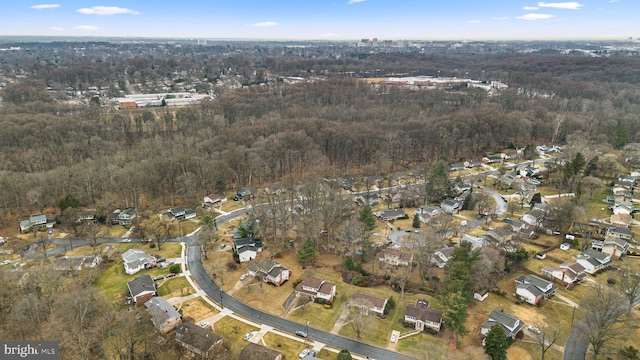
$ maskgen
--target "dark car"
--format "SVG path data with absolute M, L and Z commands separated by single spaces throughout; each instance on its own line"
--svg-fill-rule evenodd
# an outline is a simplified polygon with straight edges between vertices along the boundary
M 162 257 L 157 259 L 157 263 L 161 263 L 166 261 L 166 258 Z
M 166 275 L 165 278 L 171 278 L 176 276 L 176 274 L 174 273 L 170 273 Z

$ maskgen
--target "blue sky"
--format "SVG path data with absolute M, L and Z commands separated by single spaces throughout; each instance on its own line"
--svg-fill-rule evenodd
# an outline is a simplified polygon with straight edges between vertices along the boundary
M 313 39 L 342 40 L 366 38 L 391 39 L 527 39 L 625 39 L 629 37 L 640 38 L 640 27 L 637 18 L 640 13 L 640 0 L 527 1 L 517 0 L 272 0 L 185 1 L 149 0 L 111 1 L 84 1 L 46 0 L 42 2 L 25 0 L 0 0 L 0 35 L 109 36 L 124 36 L 241 39 Z

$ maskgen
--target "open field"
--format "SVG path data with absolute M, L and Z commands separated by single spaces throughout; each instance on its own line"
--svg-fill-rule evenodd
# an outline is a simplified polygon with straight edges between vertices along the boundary
M 218 313 L 218 312 L 208 304 L 201 298 L 196 298 L 182 303 L 178 308 L 179 311 L 182 311 L 183 319 L 192 318 L 194 323 L 199 324 L 203 320 Z
M 166 298 L 187 296 L 188 295 L 195 293 L 195 291 L 190 285 L 185 277 L 175 277 L 170 279 L 160 280 L 156 282 L 158 295 Z

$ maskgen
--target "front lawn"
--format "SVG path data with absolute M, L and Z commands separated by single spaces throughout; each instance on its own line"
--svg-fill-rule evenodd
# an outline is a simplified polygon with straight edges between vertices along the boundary
M 249 332 L 260 330 L 255 327 L 235 319 L 229 316 L 226 316 L 213 324 L 213 332 L 223 338 L 225 343 L 229 345 L 232 353 L 236 355 L 235 359 L 240 353 L 241 348 L 249 342 L 243 340 L 244 335 Z
M 185 277 L 175 277 L 170 279 L 160 280 L 156 282 L 158 295 L 166 298 L 187 296 L 195 293 L 195 291 L 188 282 Z
M 189 318 L 193 319 L 193 323 L 199 324 L 201 321 L 218 313 L 218 311 L 213 308 L 205 301 L 200 297 L 184 302 L 178 306 L 178 310 L 182 311 L 183 319 Z
M 280 336 L 272 332 L 268 332 L 263 336 L 262 340 L 258 342 L 259 344 L 275 350 L 279 351 L 283 354 L 285 359 L 297 359 L 301 351 L 306 348 L 311 349 L 312 344 L 307 345 L 305 343 L 288 338 Z

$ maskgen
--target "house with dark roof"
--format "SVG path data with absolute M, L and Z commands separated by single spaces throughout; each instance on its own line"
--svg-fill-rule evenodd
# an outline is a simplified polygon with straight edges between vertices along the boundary
M 443 200 L 440 205 L 444 212 L 449 214 L 453 214 L 458 212 L 462 207 L 462 202 L 456 200 L 452 200 L 446 199 L 448 200 Z
M 205 359 L 213 359 L 215 346 L 223 343 L 223 338 L 218 335 L 191 322 L 187 322 L 176 328 L 175 339 L 177 342 L 191 353 Z
M 155 283 L 151 276 L 147 274 L 138 277 L 127 284 L 132 300 L 134 304 L 138 305 L 143 303 L 157 294 Z
M 249 274 L 265 282 L 275 284 L 273 285 L 279 286 L 290 278 L 290 271 L 282 266 L 278 263 L 269 259 L 263 261 L 259 262 L 252 263 L 247 269 Z
M 384 314 L 384 309 L 387 302 L 387 298 L 372 294 L 361 292 L 356 292 L 352 297 L 349 302 L 348 306 L 356 306 L 367 309 L 367 310 L 375 313 L 380 316 Z
M 553 283 L 534 275 L 519 276 L 515 281 L 516 283 L 516 295 L 522 300 L 530 304 L 535 305 L 542 299 L 546 300 L 554 295 L 558 288 Z
M 488 318 L 481 326 L 481 334 L 486 336 L 491 328 L 492 327 L 497 324 L 501 326 L 506 336 L 511 338 L 515 338 L 518 333 L 525 327 L 525 323 L 517 317 L 502 311 L 495 310 L 490 313 Z
M 546 266 L 541 269 L 541 275 L 545 277 L 553 280 L 565 285 L 575 284 L 586 278 L 587 275 L 584 267 L 576 262 L 565 262 L 556 267 L 552 266 Z
M 280 352 L 255 343 L 249 343 L 243 347 L 239 355 L 239 359 L 246 360 L 282 360 L 284 356 Z
M 627 241 L 621 238 L 615 237 L 607 237 L 604 241 L 602 247 L 602 253 L 607 255 L 614 259 L 619 259 L 623 255 L 627 254 L 629 250 L 630 245 Z
M 234 241 L 233 244 L 233 250 L 237 253 L 240 262 L 246 262 L 252 260 L 256 258 L 258 253 L 262 251 L 262 242 L 254 239 L 255 238 L 242 238 Z
M 181 325 L 182 321 L 182 315 L 170 304 L 163 298 L 158 296 L 154 296 L 144 303 L 147 311 L 151 315 L 151 320 L 155 327 L 162 333 L 167 333 Z
M 576 262 L 585 268 L 585 271 L 589 274 L 593 274 L 598 272 L 611 266 L 613 262 L 610 256 L 600 252 L 591 249 L 587 249 L 580 254 L 576 258 Z
M 431 259 L 431 262 L 435 264 L 436 266 L 440 268 L 444 268 L 451 257 L 455 249 L 454 247 L 444 247 L 444 248 L 437 250 L 433 255 Z
M 383 221 L 389 221 L 398 219 L 406 216 L 406 214 L 403 209 L 388 209 L 386 210 L 379 211 L 374 214 L 374 215 Z
M 440 331 L 443 315 L 442 311 L 433 309 L 428 307 L 429 302 L 425 300 L 417 300 L 415 304 L 411 304 L 407 305 L 404 315 L 404 322 L 415 324 L 415 330 L 424 331 L 426 327 L 435 331 Z
M 185 209 L 182 207 L 175 207 L 169 209 L 166 214 L 169 218 L 170 220 L 175 221 L 180 221 L 189 219 L 194 218 L 196 217 L 196 213 L 195 210 L 191 209 Z
M 510 228 L 506 227 L 498 227 L 488 231 L 487 234 L 491 236 L 496 239 L 499 243 L 503 243 L 512 240 L 514 233 Z
M 415 212 L 419 215 L 420 220 L 423 222 L 428 222 L 431 218 L 439 215 L 443 213 L 443 209 L 441 207 L 431 206 L 424 205 L 419 208 L 417 208 Z
M 606 231 L 606 237 L 620 238 L 628 241 L 632 240 L 633 236 L 633 234 L 629 229 L 622 227 L 609 227 Z
M 332 283 L 327 282 L 323 279 L 312 277 L 308 277 L 299 283 L 295 288 L 295 292 L 304 295 L 308 296 L 315 300 L 316 299 L 322 299 L 328 301 L 332 301 L 335 296 L 336 292 L 336 285 Z
M 130 275 L 137 273 L 141 270 L 153 265 L 156 263 L 156 258 L 139 249 L 132 248 L 128 250 L 121 254 L 121 256 L 123 259 L 123 265 L 126 273 Z
M 132 224 L 133 220 L 137 217 L 137 213 L 135 208 L 127 208 L 122 211 L 117 209 L 113 212 L 110 217 L 112 224 L 128 225 Z
M 396 266 L 408 266 L 412 262 L 413 258 L 413 254 L 410 252 L 403 251 L 397 248 L 389 247 L 380 251 L 379 256 L 379 260 L 381 263 Z

